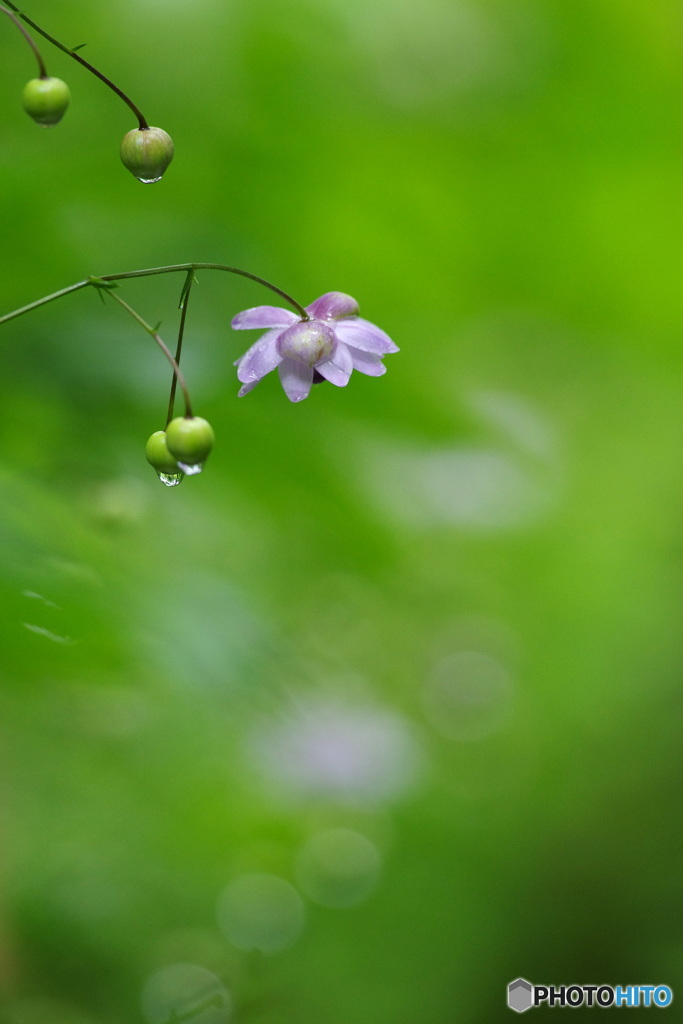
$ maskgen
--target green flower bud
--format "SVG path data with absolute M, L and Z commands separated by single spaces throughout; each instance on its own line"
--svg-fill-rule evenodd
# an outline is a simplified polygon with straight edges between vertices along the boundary
M 174 148 L 171 137 L 163 130 L 157 127 L 150 127 L 146 129 L 137 129 L 129 131 L 122 140 L 120 151 L 122 162 L 136 178 L 145 183 L 152 183 L 160 180 L 173 158 Z
M 206 420 L 199 417 L 179 417 L 174 419 L 168 424 L 166 434 L 166 442 L 170 453 L 176 460 L 181 470 L 189 474 L 201 472 L 204 463 L 211 451 L 214 443 L 215 437 L 212 427 Z
M 52 77 L 45 77 L 30 80 L 24 88 L 22 96 L 24 108 L 31 117 L 39 124 L 46 126 L 54 125 L 61 119 L 67 108 L 70 100 L 70 92 L 68 87 L 62 80 Z
M 177 460 L 169 453 L 165 431 L 160 430 L 153 433 L 148 439 L 145 450 L 146 459 L 156 471 L 161 481 L 168 486 L 178 485 L 184 478 L 184 473 L 178 465 Z

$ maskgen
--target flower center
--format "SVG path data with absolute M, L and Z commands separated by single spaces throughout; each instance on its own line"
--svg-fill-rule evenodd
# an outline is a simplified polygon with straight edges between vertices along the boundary
M 311 367 L 333 355 L 336 347 L 336 337 L 332 328 L 319 320 L 297 322 L 283 332 L 279 337 L 277 343 L 277 348 L 281 356 L 294 359 Z

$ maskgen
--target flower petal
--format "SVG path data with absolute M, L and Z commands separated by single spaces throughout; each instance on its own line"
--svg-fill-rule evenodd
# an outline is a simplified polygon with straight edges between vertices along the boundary
M 315 369 L 327 380 L 336 386 L 341 387 L 346 386 L 353 369 L 353 363 L 350 351 L 343 343 L 338 341 L 334 353 L 331 357 L 316 364 Z
M 322 319 L 330 319 L 357 314 L 359 309 L 357 301 L 347 294 L 340 292 L 327 292 L 305 308 L 315 317 Z
M 242 397 L 248 393 L 256 387 L 260 381 L 256 380 L 249 383 L 243 385 L 240 389 L 238 393 L 238 397 Z
M 265 305 L 251 308 L 237 314 L 233 319 L 231 323 L 232 328 L 237 330 L 252 329 L 279 328 L 283 329 L 293 323 L 300 318 L 292 311 L 282 308 Z
M 386 367 L 381 360 L 380 356 L 373 353 L 369 353 L 350 347 L 349 348 L 353 363 L 353 367 L 360 372 L 372 376 L 380 376 L 386 373 Z
M 246 383 L 257 381 L 270 372 L 281 362 L 282 358 L 277 349 L 277 339 L 282 332 L 281 329 L 272 329 L 265 334 L 253 345 L 247 351 L 238 362 L 237 376 L 241 382 Z
M 281 382 L 287 396 L 292 402 L 299 402 L 307 397 L 311 389 L 313 378 L 313 368 L 293 359 L 285 358 L 279 365 L 278 370 Z
M 339 338 L 349 345 L 366 352 L 381 354 L 393 353 L 400 351 L 387 334 L 375 325 L 359 317 L 352 317 L 338 321 L 334 326 L 335 332 Z

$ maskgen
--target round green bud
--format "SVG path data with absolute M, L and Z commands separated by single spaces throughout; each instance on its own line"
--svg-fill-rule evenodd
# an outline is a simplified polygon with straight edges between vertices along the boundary
M 201 467 L 211 452 L 215 440 L 215 436 L 211 426 L 205 419 L 198 417 L 179 417 L 174 419 L 168 424 L 166 432 L 166 439 L 168 450 L 185 472 L 199 471 L 195 467 Z
M 34 121 L 43 126 L 51 126 L 60 121 L 68 106 L 70 99 L 70 92 L 68 86 L 60 79 L 54 77 L 34 78 L 25 85 L 22 96 L 24 108 Z
M 162 430 L 158 430 L 151 435 L 147 441 L 145 451 L 146 459 L 158 473 L 171 474 L 179 473 L 178 461 L 170 454 L 167 444 L 166 432 Z
M 123 138 L 120 149 L 121 158 L 124 165 L 139 180 L 145 183 L 151 183 L 160 180 L 172 160 L 174 153 L 174 147 L 171 137 L 163 130 L 157 127 L 150 128 L 130 130 Z

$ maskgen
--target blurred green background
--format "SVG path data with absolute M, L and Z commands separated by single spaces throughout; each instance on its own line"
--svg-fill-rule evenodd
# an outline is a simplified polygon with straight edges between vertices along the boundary
M 88 276 L 193 260 L 232 263 L 268 278 L 306 303 L 329 289 L 348 291 L 401 348 L 381 381 L 354 374 L 347 389 L 321 386 L 302 405 L 290 405 L 273 375 L 240 401 L 232 363 L 258 335 L 230 332 L 234 313 L 272 298 L 251 282 L 205 271 L 192 295 L 184 361 L 197 413 L 211 419 L 219 442 L 203 475 L 169 491 L 143 460 L 147 434 L 163 426 L 170 373 L 151 340 L 118 308 L 86 290 L 2 327 L 0 486 L 0 1018 L 4 1024 L 240 1024 L 483 1024 L 508 1018 L 506 984 L 520 975 L 536 983 L 667 983 L 683 994 L 681 837 L 682 351 L 683 194 L 681 116 L 683 16 L 676 0 L 203 0 L 122 0 L 110 5 L 32 0 L 26 13 L 115 79 L 176 142 L 176 159 L 159 185 L 140 186 L 119 163 L 119 139 L 136 124 L 125 107 L 92 76 L 45 43 L 48 71 L 69 81 L 73 104 L 58 129 L 39 130 L 21 110 L 20 94 L 36 63 L 7 18 L 0 33 L 1 313 Z M 181 276 L 126 282 L 120 293 L 173 343 Z

